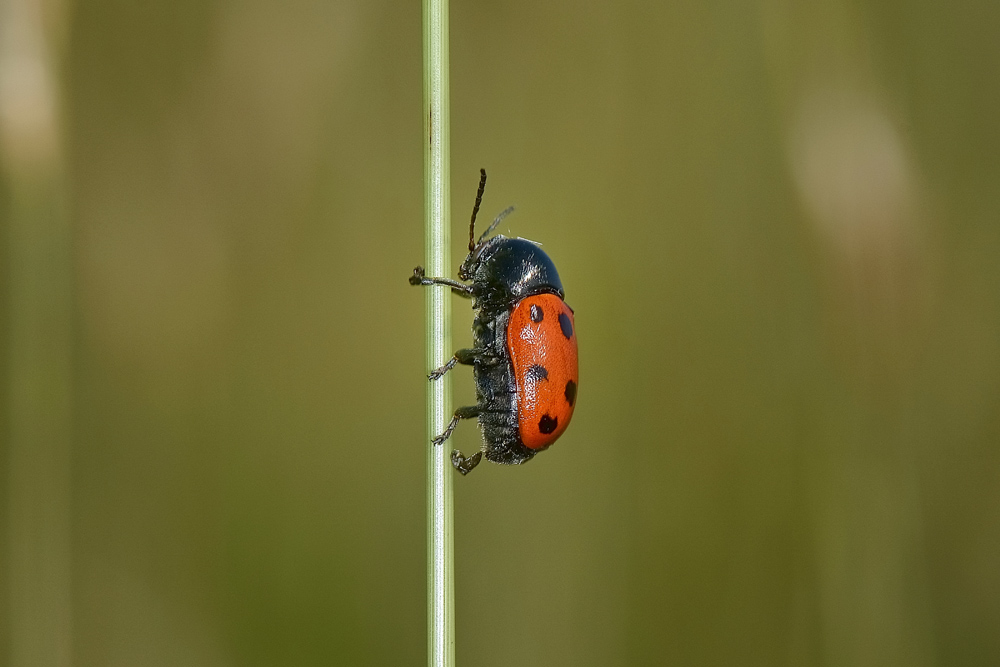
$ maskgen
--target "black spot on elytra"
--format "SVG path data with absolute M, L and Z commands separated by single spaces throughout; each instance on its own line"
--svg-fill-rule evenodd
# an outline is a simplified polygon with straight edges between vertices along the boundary
M 544 318 L 544 313 L 540 306 L 534 304 L 530 306 L 530 317 L 531 321 L 536 323 L 541 322 Z
M 558 418 L 553 418 L 546 414 L 542 416 L 539 422 L 539 431 L 543 434 L 550 434 L 555 431 L 558 425 Z
M 543 380 L 547 380 L 548 376 L 547 370 L 543 366 L 535 364 L 529 367 L 526 373 L 526 380 L 529 382 L 537 382 Z
M 574 404 L 577 392 L 577 384 L 571 380 L 567 382 L 565 389 L 565 396 L 567 401 L 572 408 Z
M 573 334 L 573 326 L 571 321 L 569 317 L 566 313 L 559 313 L 559 320 L 562 332 L 567 339 L 571 338 Z

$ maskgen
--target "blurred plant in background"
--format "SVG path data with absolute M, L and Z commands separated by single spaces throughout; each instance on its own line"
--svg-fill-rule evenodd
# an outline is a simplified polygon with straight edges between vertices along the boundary
M 0 438 L 3 444 L 3 546 L 0 557 L 3 567 L 3 619 L 4 658 L 12 665 L 67 665 L 72 663 L 71 525 L 72 362 L 73 337 L 71 224 L 67 214 L 59 63 L 62 52 L 65 20 L 63 4 L 20 0 L 0 1 L 0 172 L 4 187 L 2 222 L 2 330 Z
M 543 459 L 512 469 L 489 466 L 456 483 L 458 660 L 479 665 L 979 665 L 1000 662 L 1000 336 L 999 79 L 1000 6 L 982 1 L 954 7 L 931 3 L 762 0 L 757 4 L 451 3 L 454 232 L 458 237 L 482 166 L 491 172 L 484 214 L 518 204 L 502 233 L 540 240 L 556 262 L 579 320 L 582 385 L 575 423 Z M 405 281 L 422 254 L 420 6 L 395 3 L 59 3 L 0 0 L 0 378 L 2 514 L 0 645 L 7 665 L 150 665 L 399 664 L 424 660 L 425 574 L 422 300 Z M 454 344 L 468 344 L 471 313 L 456 301 Z M 473 398 L 472 378 L 455 370 L 456 406 Z M 463 425 L 455 446 L 473 450 L 479 435 Z

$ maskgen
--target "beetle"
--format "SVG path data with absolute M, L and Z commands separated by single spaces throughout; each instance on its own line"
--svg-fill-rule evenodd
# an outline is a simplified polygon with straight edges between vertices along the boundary
M 536 242 L 520 238 L 508 238 L 502 235 L 488 236 L 514 208 L 510 207 L 500 213 L 476 241 L 475 224 L 488 178 L 483 168 L 470 223 L 469 253 L 457 272 L 460 280 L 426 276 L 423 267 L 417 266 L 409 278 L 410 285 L 440 285 L 450 287 L 454 293 L 473 300 L 473 348 L 459 349 L 447 363 L 428 374 L 429 381 L 437 381 L 458 364 L 472 365 L 476 387 L 477 404 L 458 408 L 445 430 L 431 441 L 436 447 L 447 441 L 461 420 L 477 418 L 484 441 L 481 450 L 466 458 L 457 448 L 451 455 L 453 467 L 464 476 L 479 464 L 483 456 L 497 464 L 522 464 L 550 446 L 566 429 L 574 413 L 578 383 L 578 350 L 574 311 L 565 303 L 563 286 L 553 262 Z

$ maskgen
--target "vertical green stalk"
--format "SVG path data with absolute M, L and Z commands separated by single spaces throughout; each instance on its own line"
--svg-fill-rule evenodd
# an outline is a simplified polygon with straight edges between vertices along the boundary
M 449 119 L 448 0 L 423 0 L 423 40 L 425 140 L 424 145 L 425 219 L 425 264 L 428 276 L 450 276 L 450 155 Z M 446 446 L 428 446 L 428 664 L 432 667 L 454 667 L 454 636 L 453 502 L 451 465 Z M 426 357 L 428 370 L 442 366 L 451 354 L 450 327 L 450 290 L 444 286 L 428 286 L 426 290 Z M 438 381 L 428 383 L 427 443 L 444 430 L 450 417 L 450 379 L 446 376 Z

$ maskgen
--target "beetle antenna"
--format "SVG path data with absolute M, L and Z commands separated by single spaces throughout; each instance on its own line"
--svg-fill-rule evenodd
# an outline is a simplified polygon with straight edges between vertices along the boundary
M 510 206 L 499 214 L 479 239 L 479 243 L 482 243 L 485 238 L 496 228 L 501 221 L 515 210 L 515 206 Z
M 481 176 L 477 194 L 471 218 L 470 227 L 470 231 L 469 252 L 471 253 L 475 250 L 474 235 L 475 221 L 480 207 L 485 188 L 487 177 L 485 169 L 481 167 Z

